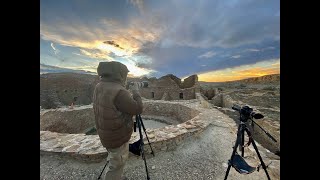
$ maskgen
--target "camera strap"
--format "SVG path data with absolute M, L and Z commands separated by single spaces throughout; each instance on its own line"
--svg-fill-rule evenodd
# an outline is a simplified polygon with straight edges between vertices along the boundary
M 243 146 L 243 147 L 247 147 L 251 144 L 253 140 L 252 135 L 250 131 L 247 131 L 248 137 L 249 137 L 249 141 L 244 145 Z

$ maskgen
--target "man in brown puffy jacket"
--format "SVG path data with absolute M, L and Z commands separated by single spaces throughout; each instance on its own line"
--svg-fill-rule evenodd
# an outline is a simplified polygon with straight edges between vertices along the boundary
M 107 160 L 109 161 L 105 176 L 105 180 L 114 180 L 127 179 L 122 176 L 124 166 L 129 154 L 129 141 L 133 131 L 133 121 L 132 119 L 133 115 L 141 114 L 143 109 L 141 97 L 138 92 L 138 88 L 137 84 L 130 87 L 132 94 L 127 90 L 125 89 L 128 71 L 127 67 L 121 63 L 112 61 L 114 62 L 100 62 L 97 71 L 101 81 L 95 87 L 93 98 L 93 105 L 95 117 L 96 128 L 102 144 L 108 151 L 108 156 Z

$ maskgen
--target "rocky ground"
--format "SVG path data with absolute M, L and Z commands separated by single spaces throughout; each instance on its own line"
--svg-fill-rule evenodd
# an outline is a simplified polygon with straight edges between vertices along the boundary
M 260 113 L 264 115 L 264 118 L 261 120 L 256 120 L 257 123 L 274 137 L 275 137 L 278 142 L 276 143 L 270 140 L 261 129 L 255 126 L 254 136 L 256 140 L 271 151 L 275 153 L 280 154 L 280 75 L 279 74 L 275 75 L 264 76 L 259 78 L 252 78 L 245 80 L 231 82 L 217 83 L 213 83 L 203 82 L 199 84 L 201 84 L 201 88 L 206 90 L 211 89 L 218 88 L 219 92 L 229 96 L 236 102 L 243 105 L 246 104 L 253 108 L 255 111 Z M 223 112 L 233 119 L 238 123 L 239 121 L 239 113 L 235 112 L 230 109 L 222 108 L 218 108 Z
M 226 121 L 232 122 L 232 120 L 215 109 L 207 109 L 213 111 L 221 117 L 219 121 L 211 123 L 203 132 L 196 136 L 191 136 L 183 141 L 175 150 L 169 151 L 163 151 L 156 153 L 155 158 L 148 154 L 147 161 L 151 180 L 189 179 L 191 180 L 198 179 L 214 179 L 218 180 L 223 179 L 227 168 L 227 163 L 230 158 L 236 137 L 234 129 L 230 127 Z M 40 179 L 52 180 L 55 179 L 87 179 L 92 180 L 97 179 L 106 161 L 95 163 L 83 162 L 59 155 L 51 154 L 46 154 L 40 153 Z M 130 179 L 135 180 L 146 179 L 146 175 L 143 161 L 141 157 L 137 157 L 131 154 L 123 173 Z M 275 159 L 272 160 L 266 157 L 267 152 L 260 145 L 259 148 L 267 165 L 272 162 L 268 171 L 271 176 L 271 179 L 279 179 L 280 161 Z M 263 170 L 253 172 L 252 174 L 246 175 L 238 174 L 232 167 L 228 179 L 250 179 L 254 180 L 267 179 Z M 252 151 L 246 149 L 245 157 L 250 164 L 254 166 L 257 165 L 256 156 L 252 156 Z
M 265 76 L 258 78 L 252 78 L 245 80 L 230 82 L 215 83 L 205 82 L 200 82 L 201 88 L 206 90 L 211 89 L 218 88 L 220 92 L 230 96 L 234 100 L 240 103 L 247 104 L 257 109 L 264 114 L 266 119 L 270 119 L 274 121 L 280 121 L 280 75 L 268 75 L 270 76 Z M 267 79 L 263 77 L 270 77 Z
M 147 161 L 151 180 L 160 179 L 214 179 L 218 180 L 223 179 L 227 168 L 227 163 L 230 158 L 236 138 L 236 130 L 229 125 L 238 121 L 238 114 L 229 109 L 221 108 L 212 108 L 207 111 L 213 111 L 222 118 L 208 126 L 204 131 L 196 136 L 191 136 L 186 139 L 174 150 L 157 152 L 155 158 L 147 154 Z M 280 141 L 280 85 L 278 82 L 274 83 L 271 78 L 271 83 L 264 83 L 253 81 L 244 81 L 232 83 L 201 83 L 201 88 L 218 88 L 237 102 L 247 104 L 253 107 L 265 115 L 265 120 L 257 122 Z M 85 162 L 58 154 L 45 153 L 40 152 L 40 179 L 46 180 L 67 179 L 80 179 L 89 180 L 97 179 L 106 161 L 96 162 Z M 280 179 L 280 157 L 273 154 L 280 149 L 279 144 L 272 144 L 266 137 L 260 136 L 255 136 L 256 141 L 268 149 L 258 146 L 260 152 L 266 164 L 272 162 L 268 169 L 271 179 Z M 142 159 L 131 154 L 125 168 L 124 173 L 129 179 L 137 180 L 146 178 L 144 163 Z M 247 179 L 258 180 L 267 178 L 263 170 L 247 175 L 238 174 L 232 167 L 228 179 L 236 180 Z M 251 145 L 245 152 L 245 156 L 250 165 L 254 166 L 258 165 L 257 157 Z M 150 124 L 144 124 L 149 127 L 155 125 L 153 122 Z M 163 124 L 155 124 L 158 126 Z

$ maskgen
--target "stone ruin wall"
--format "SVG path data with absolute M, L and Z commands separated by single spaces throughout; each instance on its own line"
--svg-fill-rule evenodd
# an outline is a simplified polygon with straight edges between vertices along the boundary
M 144 110 L 142 114 L 142 116 L 145 115 L 156 115 L 168 117 L 172 117 L 178 121 L 180 123 L 182 123 L 189 119 L 191 119 L 199 114 L 199 111 L 196 110 L 182 105 L 176 104 L 158 103 L 154 104 L 153 102 L 144 102 Z
M 273 142 L 268 139 L 270 139 L 264 132 L 264 131 L 257 127 L 253 129 L 252 126 L 249 125 L 249 121 L 247 122 L 246 123 L 250 131 L 253 132 L 253 135 L 255 139 L 261 141 L 259 142 L 263 142 L 264 146 L 271 150 L 273 152 L 280 151 L 280 126 L 279 122 L 268 119 L 269 118 L 265 116 L 263 120 L 256 120 L 255 122 L 262 127 L 268 132 L 275 138 L 277 139 L 277 142 Z M 230 108 L 232 108 L 233 104 L 237 104 L 246 105 L 242 102 L 239 102 L 235 101 L 227 94 L 220 92 L 216 87 L 215 89 L 211 89 L 207 90 L 201 89 L 201 94 L 204 99 L 213 105 L 218 107 L 221 111 L 226 113 L 226 111 L 234 111 Z M 256 112 L 260 112 L 254 106 L 250 106 L 254 108 Z
M 40 114 L 40 131 L 49 131 L 61 133 L 69 133 L 73 134 L 80 133 L 85 133 L 93 127 L 95 126 L 94 111 L 91 105 L 84 106 L 78 107 L 74 109 L 62 108 L 50 110 L 45 111 Z M 155 103 L 146 101 L 148 102 L 144 102 L 144 109 L 141 115 L 143 119 L 144 116 L 152 117 L 153 116 L 157 116 L 164 117 L 160 119 L 173 119 L 178 122 L 174 124 L 181 123 L 198 115 L 200 111 L 178 104 Z M 172 122 L 169 122 L 170 125 Z
M 223 93 L 220 93 L 218 94 L 212 98 L 211 103 L 215 105 L 216 106 L 222 107 L 225 108 L 232 108 L 233 104 L 235 103 L 230 96 Z
M 40 106 L 45 109 L 57 108 L 58 107 L 71 105 L 73 101 L 75 105 L 87 105 L 92 103 L 92 96 L 95 86 L 98 82 L 98 76 L 84 74 L 66 73 L 55 73 L 51 74 L 44 74 L 40 75 Z M 77 97 L 77 100 L 74 102 L 74 97 Z
M 41 113 L 40 118 L 40 130 L 43 131 L 49 131 L 61 133 L 69 133 L 73 134 L 78 133 L 83 133 L 87 132 L 90 128 L 95 126 L 94 112 L 91 104 L 86 106 L 83 106 L 80 108 L 73 109 L 61 108 L 60 109 L 50 110 L 46 112 Z
M 200 86 L 198 81 L 198 77 L 197 75 L 194 75 L 190 76 L 185 79 L 184 80 L 181 86 L 183 88 L 189 88 L 193 87 L 197 89 L 196 90 L 198 93 L 200 90 Z
M 230 96 L 226 94 L 221 92 L 218 88 L 204 89 L 202 87 L 200 91 L 201 93 L 207 101 L 211 103 L 216 106 L 224 108 L 231 108 L 235 102 L 234 101 Z
M 195 99 L 195 90 L 194 88 L 182 89 L 177 88 L 173 88 L 167 87 L 169 88 L 161 87 L 152 87 L 148 88 L 144 88 L 140 90 L 141 96 L 148 99 L 159 100 L 186 100 Z M 182 99 L 180 99 L 180 93 L 184 94 Z M 152 97 L 152 92 L 154 95 L 154 97 Z
M 206 98 L 206 100 L 212 100 L 213 97 L 219 94 L 219 92 L 218 88 L 211 88 L 206 90 L 202 88 L 201 87 L 200 91 Z
M 176 102 L 159 101 L 155 102 L 151 100 L 144 100 L 145 109 L 142 115 L 142 119 L 144 116 L 153 115 L 164 116 L 169 117 L 174 116 L 179 122 L 173 125 L 169 125 L 162 128 L 152 129 L 147 129 L 148 136 L 152 145 L 153 150 L 156 152 L 176 149 L 175 148 L 186 138 L 192 135 L 196 135 L 203 131 L 208 124 L 205 120 L 209 118 L 201 118 L 204 114 L 196 108 L 186 106 L 190 103 L 183 104 Z M 71 134 L 69 133 L 78 131 L 78 128 L 73 129 L 72 132 L 60 131 L 65 133 L 51 132 L 56 129 L 45 129 L 44 124 L 42 124 L 40 132 L 40 153 L 60 153 L 63 155 L 67 155 L 83 161 L 102 161 L 107 155 L 107 151 L 101 144 L 98 135 L 86 135 L 83 133 Z M 43 110 L 40 114 L 40 120 L 44 123 L 50 118 L 52 123 L 56 123 L 65 122 L 66 118 L 62 117 L 63 114 L 78 114 L 77 118 L 69 118 L 69 125 L 63 124 L 63 127 L 75 127 L 74 123 L 78 123 L 87 120 L 87 125 L 94 121 L 87 116 L 92 116 L 92 105 L 81 107 L 77 107 L 71 110 L 67 108 L 63 108 L 48 110 Z M 129 143 L 135 142 L 139 137 L 138 133 L 133 133 Z M 150 148 L 145 145 L 145 151 L 150 154 Z M 80 131 L 87 128 L 83 127 Z M 144 139 L 146 145 L 147 144 L 146 139 Z
M 44 74 L 40 75 L 40 104 L 41 108 L 48 109 L 61 107 L 66 106 L 70 106 L 73 101 L 74 105 L 87 105 L 92 103 L 92 95 L 94 91 L 95 86 L 99 81 L 98 76 L 84 74 L 66 73 L 54 73 L 52 74 Z M 171 74 L 169 74 L 158 79 L 154 78 L 145 78 L 139 79 L 148 81 L 150 85 L 148 88 L 143 88 L 139 90 L 142 96 L 148 99 L 161 100 L 178 100 L 182 99 L 184 100 L 195 99 L 195 93 L 200 91 L 200 87 L 197 75 L 193 75 L 187 78 L 183 82 L 178 78 Z M 180 93 L 183 93 L 183 98 L 180 98 Z M 73 99 L 77 96 L 77 100 L 74 102 Z M 152 92 L 154 93 L 154 97 L 152 97 Z
M 195 99 L 196 97 L 195 93 L 200 92 L 200 86 L 198 82 L 198 78 L 197 75 L 193 75 L 187 78 L 182 82 L 181 81 L 181 80 L 173 75 L 166 75 L 157 80 L 155 80 L 149 81 L 149 86 L 145 88 L 140 89 L 141 96 L 148 99 L 161 100 L 186 100 Z M 181 98 L 181 94 L 182 92 L 182 96 Z
M 227 116 L 218 111 L 206 105 L 210 105 L 201 93 L 196 93 L 197 100 L 181 101 L 177 102 L 159 101 L 144 100 L 144 103 L 149 109 L 144 110 L 146 114 L 155 114 L 152 112 L 165 112 L 163 116 L 169 116 L 173 108 L 176 108 L 177 114 L 182 117 L 182 123 L 175 125 L 170 125 L 162 128 L 152 129 L 147 129 L 147 133 L 154 151 L 156 154 L 160 151 L 169 151 L 173 150 L 185 140 L 192 136 L 195 137 L 200 136 L 209 124 L 214 125 L 218 123 L 224 127 L 229 127 L 231 131 L 229 132 L 236 132 L 237 128 L 236 124 Z M 104 160 L 107 156 L 108 151 L 101 145 L 98 135 L 93 135 L 60 133 L 47 131 L 40 131 L 40 154 L 58 154 L 62 156 L 70 156 L 81 161 L 100 162 Z M 277 164 L 270 167 L 269 173 L 279 169 L 279 160 L 273 158 L 268 150 L 263 148 L 258 142 L 257 145 L 264 161 L 271 161 Z M 87 110 L 93 108 L 89 105 L 80 109 L 82 107 L 77 107 L 71 111 L 79 110 L 85 114 L 85 116 L 90 116 Z M 246 155 L 256 157 L 256 154 L 250 145 Z M 44 110 L 41 115 L 44 115 L 50 111 L 58 112 L 57 111 L 67 112 L 67 108 L 61 109 L 57 110 Z M 146 139 L 144 139 L 146 155 L 151 152 Z M 131 137 L 130 142 L 131 143 L 135 142 L 139 136 L 137 133 Z M 185 112 L 192 112 L 190 115 Z M 131 152 L 128 156 L 133 156 Z M 181 116 L 187 114 L 184 118 Z M 207 108 L 211 109 L 209 112 Z M 83 119 L 87 119 L 84 116 Z

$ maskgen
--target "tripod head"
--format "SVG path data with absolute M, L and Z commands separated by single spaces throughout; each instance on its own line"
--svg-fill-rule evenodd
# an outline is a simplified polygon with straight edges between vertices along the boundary
M 135 82 L 137 84 L 139 89 L 143 88 L 147 88 L 149 86 L 149 82 L 148 81 L 144 81 L 140 82 L 131 81 L 127 83 L 126 88 L 127 89 L 129 89 L 129 86 L 134 85 Z
M 277 140 L 273 137 L 258 124 L 252 119 L 262 119 L 264 116 L 262 114 L 254 112 L 253 109 L 246 105 L 247 106 L 242 106 L 242 107 L 236 104 L 234 104 L 232 108 L 240 113 L 240 121 L 243 122 L 247 122 L 249 118 L 250 119 L 252 123 L 252 128 L 254 123 L 255 124 L 271 139 L 275 142 L 277 142 Z
M 253 109 L 246 105 L 247 106 L 242 106 L 242 107 L 236 104 L 234 104 L 232 108 L 234 110 L 238 111 L 240 114 L 240 121 L 245 122 L 249 121 L 247 120 L 250 119 L 254 119 L 252 118 L 259 119 L 260 119 L 264 117 L 262 114 L 254 112 Z

